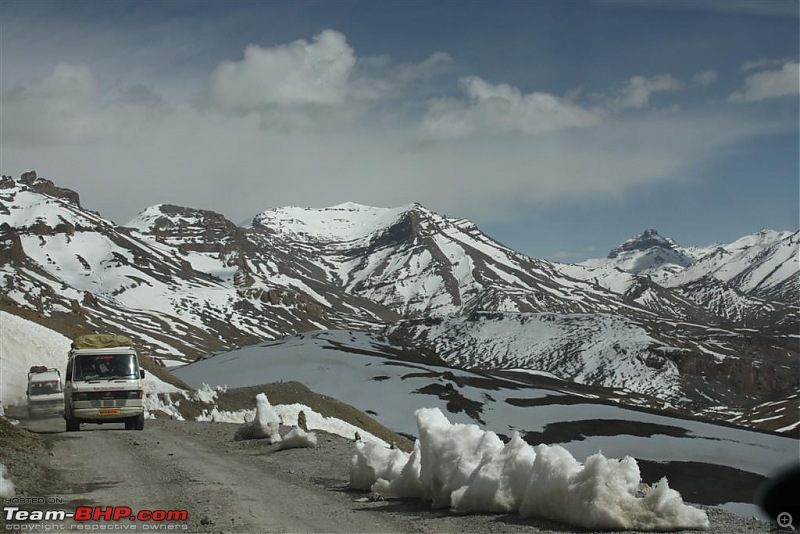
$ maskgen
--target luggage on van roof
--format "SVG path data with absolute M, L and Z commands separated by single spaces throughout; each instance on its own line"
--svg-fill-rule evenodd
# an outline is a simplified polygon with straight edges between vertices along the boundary
M 104 348 L 121 347 L 131 347 L 133 343 L 131 338 L 126 336 L 111 334 L 88 334 L 80 336 L 73 340 L 71 347 L 75 349 Z

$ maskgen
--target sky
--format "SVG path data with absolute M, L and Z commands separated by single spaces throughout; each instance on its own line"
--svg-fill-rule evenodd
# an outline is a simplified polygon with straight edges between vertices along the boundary
M 389 208 L 417 201 L 439 213 L 471 219 L 497 241 L 535 257 L 568 262 L 603 256 L 618 243 L 651 227 L 685 246 L 727 242 L 762 229 L 797 230 L 800 217 L 798 107 L 798 3 L 794 0 L 405 1 L 401 2 L 311 1 L 0 1 L 0 172 L 17 177 L 28 169 L 80 193 L 82 204 L 123 225 L 148 206 L 164 202 L 220 212 L 239 225 L 257 213 L 278 206 L 324 207 L 350 201 Z

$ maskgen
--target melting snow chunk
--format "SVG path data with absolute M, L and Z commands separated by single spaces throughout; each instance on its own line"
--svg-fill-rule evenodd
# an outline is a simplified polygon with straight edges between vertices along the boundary
M 257 404 L 255 417 L 252 423 L 244 425 L 237 430 L 236 435 L 236 439 L 259 439 L 268 438 L 272 444 L 281 442 L 281 437 L 279 432 L 280 420 L 277 414 L 270 404 L 264 393 L 259 393 L 256 397 Z
M 0 498 L 10 498 L 15 496 L 15 490 L 13 482 L 7 478 L 6 468 L 4 464 L 0 464 Z
M 307 432 L 297 426 L 291 430 L 283 437 L 279 449 L 300 448 L 315 448 L 317 445 L 317 436 L 313 433 Z
M 666 479 L 661 479 L 646 496 L 636 496 L 641 480 L 638 464 L 634 458 L 610 459 L 597 452 L 582 464 L 563 447 L 546 445 L 530 446 L 516 433 L 505 446 L 495 433 L 479 429 L 476 425 L 451 424 L 439 409 L 422 409 L 415 412 L 420 437 L 411 455 L 374 443 L 357 443 L 350 469 L 351 487 L 369 490 L 386 497 L 416 497 L 432 501 L 433 507 L 448 507 L 457 512 L 518 512 L 524 517 L 538 517 L 562 522 L 590 529 L 630 529 L 647 530 L 708 529 L 709 523 L 706 512 L 685 504 L 677 491 L 670 489 Z

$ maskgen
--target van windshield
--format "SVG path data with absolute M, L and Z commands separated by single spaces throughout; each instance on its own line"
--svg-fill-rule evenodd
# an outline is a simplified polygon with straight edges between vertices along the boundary
M 50 381 L 31 382 L 30 386 L 30 390 L 29 392 L 30 396 L 35 396 L 53 394 L 62 392 L 60 381 L 56 380 Z
M 75 356 L 73 380 L 77 381 L 122 379 L 134 377 L 138 376 L 139 372 L 136 359 L 133 354 L 123 354 L 89 355 L 84 354 Z

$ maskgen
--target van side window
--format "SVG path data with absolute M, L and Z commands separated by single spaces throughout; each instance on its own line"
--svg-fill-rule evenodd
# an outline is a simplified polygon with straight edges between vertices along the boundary
M 65 376 L 65 381 L 71 381 L 72 379 L 72 365 L 73 361 L 71 359 L 68 363 Z

